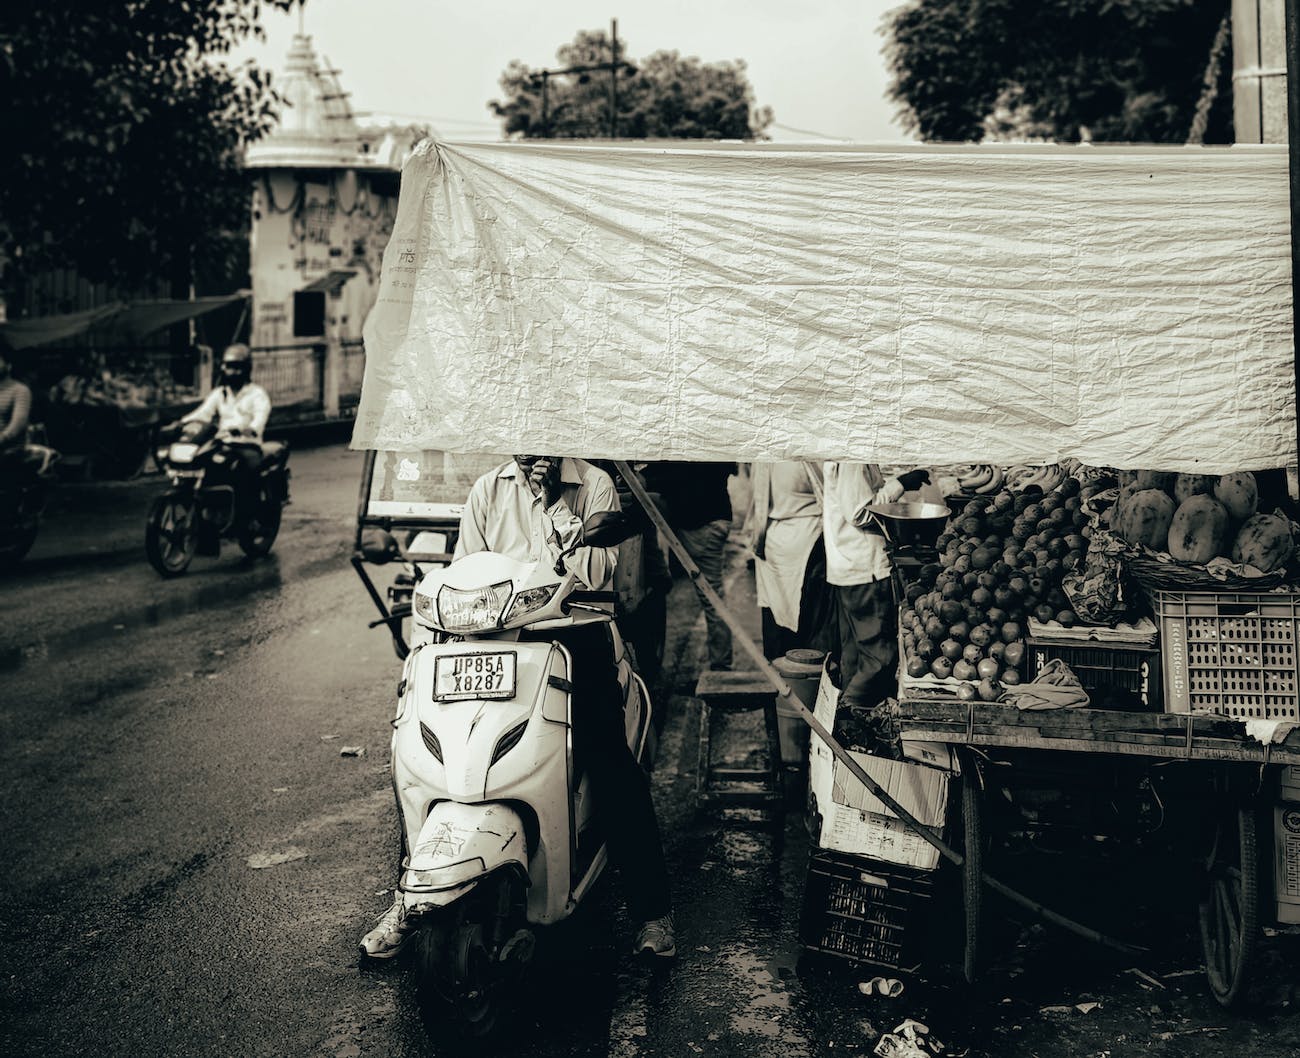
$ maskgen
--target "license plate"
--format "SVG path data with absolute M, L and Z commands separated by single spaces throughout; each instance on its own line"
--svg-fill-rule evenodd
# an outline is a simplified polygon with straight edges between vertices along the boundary
M 441 655 L 435 657 L 433 701 L 450 701 L 474 699 L 512 699 L 516 692 L 516 669 L 517 653 L 512 651 Z

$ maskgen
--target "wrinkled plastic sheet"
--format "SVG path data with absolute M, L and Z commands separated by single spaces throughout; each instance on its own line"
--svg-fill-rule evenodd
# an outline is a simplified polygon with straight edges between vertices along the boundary
M 1285 147 L 1178 148 L 1011 146 L 816 148 L 754 145 L 444 144 L 425 142 L 404 167 L 398 216 L 384 260 L 378 300 L 366 323 L 366 372 L 353 446 L 459 452 L 540 452 L 629 459 L 857 459 L 895 465 L 1045 462 L 1071 456 L 1092 465 L 1215 473 L 1295 462 L 1295 414 L 1287 163 Z

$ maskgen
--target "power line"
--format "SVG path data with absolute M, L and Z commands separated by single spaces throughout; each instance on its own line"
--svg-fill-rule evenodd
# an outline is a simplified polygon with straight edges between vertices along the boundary
M 356 111 L 355 115 L 359 117 L 386 117 L 418 120 L 451 125 L 460 125 L 487 128 L 499 128 L 499 124 L 486 121 L 477 121 L 409 112 L 403 112 L 381 109 L 374 110 Z
M 850 138 L 789 126 L 778 122 L 772 121 L 771 126 L 789 132 L 797 133 L 803 135 L 808 135 L 824 139 L 848 142 Z

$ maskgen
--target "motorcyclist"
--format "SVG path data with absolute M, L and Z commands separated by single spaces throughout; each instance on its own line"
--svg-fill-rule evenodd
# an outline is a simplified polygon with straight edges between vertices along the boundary
M 611 859 L 619 871 L 632 918 L 639 924 L 634 952 L 671 958 L 676 952 L 667 869 L 647 778 L 626 742 L 618 681 L 606 624 L 593 622 L 537 634 L 561 641 L 574 657 L 572 699 L 574 752 L 590 776 Z M 584 523 L 595 513 L 620 510 L 618 495 L 608 474 L 583 460 L 550 456 L 519 455 L 476 480 L 462 515 L 454 558 L 488 550 L 519 560 L 555 563 L 563 551 L 577 540 Z M 392 906 L 359 942 L 364 956 L 382 959 L 394 956 L 410 934 L 400 889 Z M 583 546 L 566 559 L 567 566 L 592 590 L 609 589 L 615 568 L 615 549 Z
M 7 344 L 0 340 L 0 472 L 8 475 L 17 474 L 24 463 L 27 446 L 27 436 L 32 396 L 30 388 L 12 377 Z
M 263 455 L 262 436 L 272 408 L 271 402 L 265 390 L 251 381 L 252 357 L 248 345 L 237 343 L 227 347 L 223 354 L 220 367 L 220 385 L 214 388 L 197 408 L 183 416 L 178 422 L 215 422 L 218 428 L 217 439 L 226 443 L 234 461 L 233 473 L 236 479 L 238 502 L 252 503 L 252 491 Z

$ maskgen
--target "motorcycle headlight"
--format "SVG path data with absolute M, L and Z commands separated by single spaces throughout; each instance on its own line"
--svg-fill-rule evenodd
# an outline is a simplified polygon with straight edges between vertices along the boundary
M 415 608 L 417 614 L 444 631 L 455 633 L 466 633 L 499 628 L 505 607 L 512 594 L 512 582 L 506 581 L 486 587 L 462 591 L 443 584 L 434 600 L 417 592 Z
M 187 463 L 192 461 L 198 449 L 196 444 L 184 442 L 171 443 L 168 455 L 169 460 L 176 463 Z
M 558 589 L 559 585 L 555 584 L 547 586 L 527 589 L 517 594 L 507 614 L 506 621 L 508 623 L 526 614 L 543 608 L 550 603 Z

